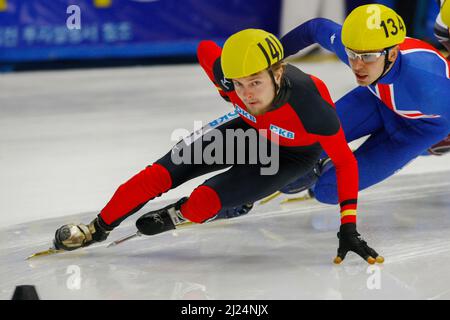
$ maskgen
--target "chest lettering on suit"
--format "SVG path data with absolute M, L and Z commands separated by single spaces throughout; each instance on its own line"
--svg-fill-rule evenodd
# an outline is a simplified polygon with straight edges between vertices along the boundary
M 295 137 L 295 133 L 282 128 L 272 124 L 270 126 L 270 130 L 274 133 L 282 137 L 289 139 L 294 139 Z

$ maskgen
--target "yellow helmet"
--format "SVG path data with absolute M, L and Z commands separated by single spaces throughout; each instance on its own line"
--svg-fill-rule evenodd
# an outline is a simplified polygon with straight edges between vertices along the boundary
M 234 34 L 227 39 L 223 47 L 221 58 L 221 65 L 225 78 L 234 79 L 249 76 L 266 69 L 275 63 L 283 59 L 284 55 L 284 51 L 281 42 L 272 34 L 260 29 L 245 29 Z
M 441 8 L 441 17 L 443 22 L 449 27 L 450 27 L 450 0 L 445 0 Z
M 344 22 L 341 35 L 343 45 L 350 49 L 364 51 L 369 51 L 382 49 L 394 46 L 403 42 L 406 36 L 406 28 L 403 19 L 393 10 L 385 6 L 378 4 L 370 4 L 355 8 L 347 17 Z

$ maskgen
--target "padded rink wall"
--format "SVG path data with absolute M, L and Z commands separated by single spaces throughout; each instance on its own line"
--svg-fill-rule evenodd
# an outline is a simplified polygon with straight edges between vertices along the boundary
M 310 19 L 317 17 L 324 17 L 335 21 L 339 23 L 343 23 L 345 12 L 345 0 L 339 0 L 283 0 L 280 29 L 281 35 L 283 35 L 296 26 Z
M 74 60 L 113 58 L 170 57 L 194 55 L 199 40 L 210 39 L 221 43 L 232 33 L 245 28 L 262 28 L 279 35 L 281 0 L 235 0 L 231 1 L 213 0 L 31 0 L 0 0 L 0 63 L 15 63 L 35 61 Z
M 300 24 L 310 19 L 317 17 L 322 17 L 330 19 L 339 23 L 343 23 L 345 14 L 345 0 L 339 0 L 283 0 L 282 8 L 281 12 L 280 31 L 281 36 L 285 34 Z M 298 55 L 306 54 L 312 48 L 320 48 L 317 44 L 304 50 L 300 51 Z M 320 49 L 320 51 L 325 51 L 324 49 Z

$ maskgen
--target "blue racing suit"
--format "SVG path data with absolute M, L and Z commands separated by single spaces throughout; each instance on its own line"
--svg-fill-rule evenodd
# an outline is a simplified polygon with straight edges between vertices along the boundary
M 412 160 L 423 153 L 431 146 L 447 137 L 450 131 L 450 63 L 432 46 L 422 41 L 411 38 L 407 38 L 400 46 L 400 52 L 390 71 L 379 80 L 376 85 L 355 88 L 338 100 L 335 104 L 347 141 L 350 142 L 367 135 L 371 135 L 355 152 L 359 170 L 359 189 L 361 190 L 380 182 L 392 175 Z M 345 64 L 350 65 L 341 40 L 341 25 L 324 18 L 317 18 L 308 21 L 292 30 L 281 39 L 285 52 L 285 56 L 289 56 L 310 45 L 316 43 L 336 54 Z M 328 171 L 323 172 L 313 188 L 314 195 L 321 203 L 338 204 L 335 167 L 331 167 Z

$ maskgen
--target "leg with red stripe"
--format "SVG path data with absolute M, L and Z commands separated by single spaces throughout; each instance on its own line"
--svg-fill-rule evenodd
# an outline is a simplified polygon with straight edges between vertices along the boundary
M 195 189 L 189 198 L 185 197 L 174 203 L 162 209 L 149 212 L 140 217 L 136 222 L 136 227 L 141 234 L 148 235 L 153 235 L 170 230 L 175 229 L 177 225 L 185 224 L 187 221 L 198 223 L 202 223 L 214 217 L 221 210 L 221 203 L 217 194 L 212 188 L 202 185 Z
M 49 249 L 35 254 L 29 257 L 40 256 L 59 252 L 70 251 L 89 246 L 95 243 L 101 242 L 106 240 L 112 230 L 120 224 L 125 219 L 136 212 L 150 200 L 169 190 L 172 186 L 172 182 L 170 174 L 166 168 L 158 163 L 147 167 L 119 187 L 116 191 L 111 199 L 98 216 L 90 224 L 66 224 L 57 229 L 53 241 L 53 246 Z
M 203 223 L 212 220 L 218 214 L 222 207 L 220 199 L 215 190 L 208 186 L 201 185 L 193 191 L 189 198 L 185 197 L 161 209 L 151 211 L 143 215 L 136 221 L 137 233 L 118 240 L 109 245 L 116 245 L 137 236 L 146 235 L 154 235 L 186 226 L 193 223 Z

